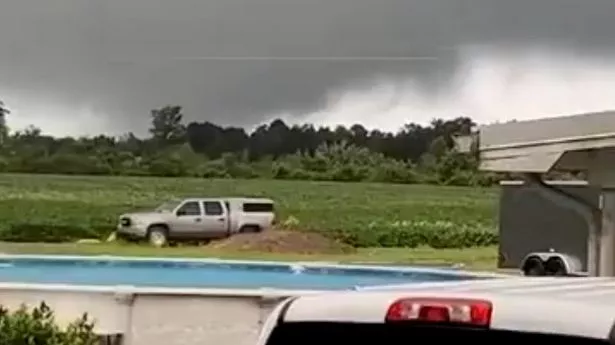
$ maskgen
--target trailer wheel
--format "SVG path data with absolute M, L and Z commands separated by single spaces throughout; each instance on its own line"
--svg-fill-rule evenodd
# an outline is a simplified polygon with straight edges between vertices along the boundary
M 523 272 L 525 276 L 544 276 L 546 275 L 546 271 L 545 266 L 540 258 L 536 257 L 532 257 L 527 260 L 526 261 L 523 266 Z
M 568 274 L 565 263 L 564 262 L 561 258 L 557 257 L 550 257 L 546 262 L 544 266 L 545 266 L 545 270 L 547 275 L 558 276 L 565 276 Z

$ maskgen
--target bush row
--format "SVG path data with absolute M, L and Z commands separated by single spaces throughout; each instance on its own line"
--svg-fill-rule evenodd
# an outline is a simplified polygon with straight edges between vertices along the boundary
M 475 226 L 457 226 L 438 224 L 427 224 L 423 222 L 414 222 L 404 226 L 376 225 L 361 229 L 329 230 L 331 231 L 321 230 L 317 231 L 326 236 L 354 247 L 399 247 L 414 248 L 420 246 L 429 246 L 433 248 L 464 248 L 493 245 L 498 243 L 497 233 L 491 229 Z M 111 232 L 112 226 L 91 228 L 77 226 L 18 223 L 11 225 L 0 230 L 0 241 L 17 242 L 46 242 L 51 243 L 70 242 L 86 238 L 95 238 L 103 240 L 107 238 Z
M 32 243 L 36 242 L 53 243 L 73 242 L 82 239 L 105 239 L 111 232 L 110 227 L 88 228 L 78 226 L 45 224 L 37 224 L 20 223 L 7 226 L 0 230 L 0 241 L 11 242 Z
M 331 236 L 341 242 L 357 247 L 399 247 L 414 248 L 420 246 L 428 246 L 434 248 L 467 248 L 494 245 L 498 243 L 498 236 L 495 230 L 478 224 L 470 225 L 462 225 L 441 221 L 432 222 L 420 221 L 404 221 L 392 223 L 373 223 L 366 227 L 360 229 L 338 230 L 332 232 Z
M 415 248 L 419 246 L 427 246 L 438 249 L 453 248 L 469 248 L 494 245 L 498 243 L 498 235 L 492 231 L 480 229 L 466 229 L 457 231 L 452 230 L 421 232 L 414 230 L 404 230 L 380 231 L 368 234 L 363 232 L 341 231 L 335 231 L 332 236 L 339 241 L 357 247 L 375 247 L 396 248 L 400 247 L 411 248 Z
M 362 147 L 340 143 L 331 145 L 322 145 L 313 154 L 299 153 L 280 156 L 275 159 L 250 160 L 245 154 L 231 153 L 223 154 L 220 158 L 211 160 L 194 152 L 187 146 L 172 147 L 156 156 L 141 157 L 128 152 L 114 152 L 107 155 L 92 155 L 86 156 L 74 153 L 56 153 L 50 156 L 23 155 L 14 155 L 0 152 L 0 172 L 77 175 L 108 175 L 219 178 L 298 180 L 351 182 L 374 182 L 404 184 L 426 184 L 468 186 L 489 186 L 497 182 L 496 176 L 482 173 L 476 169 L 476 164 L 472 159 L 449 150 L 436 157 L 426 153 L 420 163 L 394 159 Z

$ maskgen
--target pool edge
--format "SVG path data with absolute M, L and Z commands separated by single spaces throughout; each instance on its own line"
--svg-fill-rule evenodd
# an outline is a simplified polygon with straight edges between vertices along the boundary
M 0 260 L 22 259 L 41 260 L 47 259 L 62 260 L 77 260 L 88 261 L 103 260 L 123 262 L 157 262 L 180 263 L 234 264 L 238 265 L 281 266 L 293 267 L 298 265 L 307 268 L 326 268 L 348 270 L 370 270 L 380 272 L 394 272 L 417 273 L 439 275 L 452 277 L 479 278 L 511 278 L 511 275 L 494 272 L 482 271 L 466 271 L 455 269 L 432 268 L 412 266 L 390 266 L 340 263 L 342 262 L 280 261 L 250 260 L 244 260 L 213 258 L 192 258 L 124 256 L 102 255 L 46 255 L 24 254 L 0 254 Z
M 197 288 L 175 287 L 138 286 L 126 285 L 93 285 L 71 284 L 37 283 L 0 282 L 0 291 L 5 290 L 64 292 L 72 293 L 77 292 L 110 294 L 115 295 L 168 295 L 197 296 L 246 297 L 283 298 L 297 295 L 314 294 L 332 292 L 332 290 L 303 290 L 270 288 L 248 289 L 226 288 Z

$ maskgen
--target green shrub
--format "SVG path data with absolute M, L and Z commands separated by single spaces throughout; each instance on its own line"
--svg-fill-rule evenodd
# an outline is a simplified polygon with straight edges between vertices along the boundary
M 99 238 L 105 235 L 100 229 L 90 228 L 85 228 L 77 226 L 54 224 L 36 224 L 20 223 L 11 226 L 0 232 L 0 241 L 13 242 L 22 242 L 26 243 L 39 242 L 54 243 L 69 242 L 81 239 L 92 238 Z M 107 230 L 106 233 L 111 232 Z
M 99 338 L 93 331 L 94 325 L 88 318 L 86 313 L 79 319 L 70 324 L 66 329 L 62 329 L 56 322 L 53 311 L 43 302 L 41 305 L 31 310 L 24 306 L 15 311 L 10 311 L 0 307 L 0 344 L 5 345 L 94 345 L 98 344 Z
M 494 245 L 498 243 L 497 233 L 493 230 L 480 225 L 459 225 L 451 222 L 441 221 L 430 222 L 424 221 L 400 221 L 390 223 L 374 222 L 362 229 L 353 229 L 339 230 L 333 233 L 333 237 L 337 240 L 355 247 L 399 247 L 414 248 L 420 246 L 428 246 L 434 248 L 464 248 Z

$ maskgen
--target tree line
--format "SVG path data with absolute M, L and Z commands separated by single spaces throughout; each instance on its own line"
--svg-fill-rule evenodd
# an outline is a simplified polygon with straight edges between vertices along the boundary
M 148 138 L 139 138 L 130 132 L 120 137 L 102 135 L 78 138 L 45 136 L 38 127 L 30 126 L 24 130 L 9 132 L 6 123 L 7 109 L 0 101 L 0 172 L 27 173 L 76 174 L 225 178 L 258 178 L 388 182 L 395 183 L 427 183 L 453 185 L 488 185 L 496 181 L 496 177 L 478 172 L 476 158 L 455 152 L 453 136 L 469 133 L 475 124 L 469 117 L 460 117 L 450 120 L 435 119 L 427 126 L 412 123 L 406 124 L 396 133 L 367 129 L 358 124 L 349 127 L 339 126 L 332 128 L 310 124 L 290 125 L 279 119 L 261 125 L 251 132 L 239 127 L 221 126 L 208 121 L 185 123 L 181 106 L 170 105 L 152 111 Z

